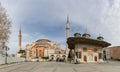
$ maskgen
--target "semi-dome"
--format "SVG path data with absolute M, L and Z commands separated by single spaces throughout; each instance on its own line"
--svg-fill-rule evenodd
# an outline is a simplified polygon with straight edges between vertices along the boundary
M 77 32 L 74 34 L 74 37 L 81 37 L 81 34 Z
M 46 39 L 40 39 L 35 42 L 52 42 L 50 40 Z

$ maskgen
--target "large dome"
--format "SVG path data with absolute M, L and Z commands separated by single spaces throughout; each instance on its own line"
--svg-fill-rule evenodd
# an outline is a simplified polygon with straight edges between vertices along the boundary
M 35 42 L 52 42 L 50 40 L 46 39 L 40 39 Z

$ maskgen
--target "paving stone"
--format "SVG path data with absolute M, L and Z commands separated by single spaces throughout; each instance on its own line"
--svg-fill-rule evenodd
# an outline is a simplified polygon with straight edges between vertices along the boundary
M 115 61 L 113 62 L 112 60 L 112 62 L 100 64 L 99 63 L 93 64 L 72 64 L 68 63 L 56 62 L 27 62 L 19 64 L 11 65 L 10 65 L 3 67 L 0 68 L 0 72 L 120 72 L 120 62 L 115 62 Z

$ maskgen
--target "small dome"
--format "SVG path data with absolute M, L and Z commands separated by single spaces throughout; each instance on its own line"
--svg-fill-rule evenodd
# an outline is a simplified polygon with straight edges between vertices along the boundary
M 74 37 L 81 37 L 81 34 L 80 33 L 76 33 L 75 32 Z
M 86 27 L 85 33 L 81 36 L 83 37 L 88 38 L 91 36 L 88 32 Z
M 99 37 L 96 38 L 99 40 L 103 40 L 104 39 L 100 34 Z
M 84 33 L 82 36 L 82 37 L 89 38 L 91 35 L 87 33 Z
M 46 39 L 40 39 L 35 42 L 52 42 L 50 40 Z

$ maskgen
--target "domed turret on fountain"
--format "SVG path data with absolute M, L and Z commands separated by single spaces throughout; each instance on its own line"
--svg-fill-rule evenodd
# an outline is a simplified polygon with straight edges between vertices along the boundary
M 81 34 L 80 33 L 76 33 L 75 32 L 74 37 L 81 37 Z
M 88 33 L 87 28 L 85 32 L 82 36 L 82 37 L 89 38 L 90 38 L 91 35 Z
M 81 37 L 81 35 L 78 30 L 77 28 L 75 35 L 74 33 L 74 37 Z
M 104 39 L 101 35 L 100 33 L 99 36 L 96 38 L 99 40 L 103 40 Z

